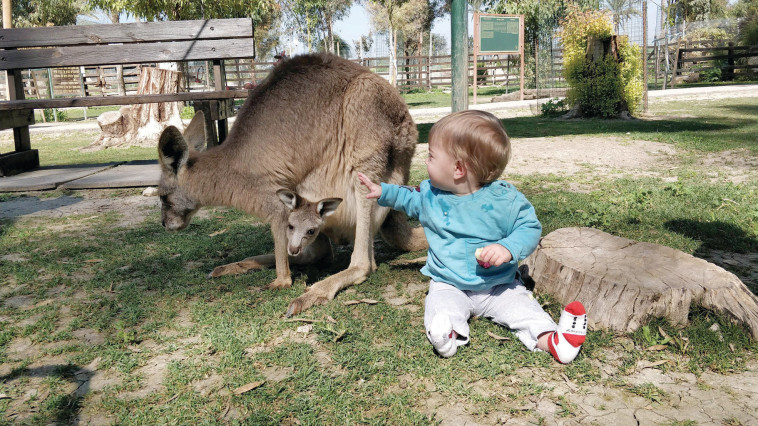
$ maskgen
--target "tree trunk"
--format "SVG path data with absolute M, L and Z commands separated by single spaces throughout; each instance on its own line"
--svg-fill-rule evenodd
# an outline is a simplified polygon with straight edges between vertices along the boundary
M 180 115 L 182 106 L 181 102 L 165 102 L 163 103 L 137 104 L 130 106 L 123 107 L 115 114 L 103 114 L 97 119 L 102 131 L 95 142 L 82 150 L 90 151 L 110 147 L 146 146 L 151 147 L 157 146 L 159 135 L 167 126 L 172 125 L 180 129 L 184 128 Z M 151 67 L 144 67 L 141 71 L 139 85 L 137 91 L 137 95 L 150 94 L 178 93 L 181 87 L 182 77 L 181 72 Z
M 585 55 L 588 62 L 599 62 L 605 60 L 606 57 L 611 56 L 615 62 L 619 63 L 620 59 L 618 45 L 618 39 L 615 35 L 606 40 L 591 38 L 587 40 L 587 47 Z M 615 110 L 617 115 L 616 118 L 625 119 L 632 119 L 627 103 L 623 96 L 623 92 L 618 94 L 619 101 Z M 580 118 L 585 115 L 581 104 L 577 104 L 565 115 L 561 118 L 569 119 L 574 118 Z M 585 78 L 592 80 L 596 78 L 595 73 L 589 72 L 589 75 L 585 71 Z M 607 96 L 614 96 L 617 94 L 610 94 L 606 93 Z
M 526 275 L 534 281 L 536 292 L 549 294 L 565 305 L 575 300 L 582 302 L 587 310 L 589 325 L 594 328 L 609 329 L 630 332 L 635 330 L 653 317 L 664 317 L 674 324 L 687 325 L 690 306 L 694 304 L 721 313 L 745 326 L 754 339 L 758 339 L 758 298 L 733 274 L 716 265 L 669 247 L 617 237 L 592 228 L 562 228 L 548 234 L 541 241 L 536 251 L 524 261 Z

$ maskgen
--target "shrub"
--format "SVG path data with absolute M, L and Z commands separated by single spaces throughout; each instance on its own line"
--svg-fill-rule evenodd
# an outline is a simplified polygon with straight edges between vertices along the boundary
M 541 111 L 542 115 L 547 116 L 556 116 L 562 114 L 568 110 L 568 105 L 564 99 L 553 98 L 549 100 L 545 103 L 541 105 Z
M 619 61 L 609 56 L 600 61 L 592 62 L 588 61 L 585 56 L 588 40 L 592 38 L 605 41 L 610 40 L 613 35 L 612 25 L 608 17 L 599 11 L 593 10 L 582 12 L 574 7 L 562 22 L 563 30 L 561 34 L 564 52 L 564 76 L 570 87 L 566 95 L 570 106 L 578 106 L 584 116 L 616 117 L 626 107 L 632 115 L 639 107 L 643 91 L 641 72 L 641 61 L 639 48 L 629 43 L 627 37 L 617 37 Z
M 43 111 L 44 117 L 47 122 L 56 121 L 60 122 L 62 121 L 66 121 L 68 117 L 65 111 L 57 109 L 44 109 Z
M 758 44 L 758 13 L 748 17 L 740 24 L 739 31 L 739 43 L 746 46 L 750 46 Z

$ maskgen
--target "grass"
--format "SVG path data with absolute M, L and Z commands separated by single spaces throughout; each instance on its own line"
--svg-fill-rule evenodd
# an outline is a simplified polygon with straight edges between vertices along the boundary
M 271 234 L 263 223 L 234 209 L 210 208 L 186 230 L 171 234 L 161 228 L 157 209 L 148 210 L 145 222 L 133 227 L 120 227 L 118 212 L 93 212 L 46 219 L 0 220 L 0 254 L 24 258 L 0 261 L 0 395 L 0 423 L 38 424 L 101 421 L 123 424 L 241 423 L 246 424 L 436 424 L 443 420 L 494 423 L 503 417 L 535 422 L 546 421 L 536 402 L 554 404 L 557 418 L 578 420 L 584 411 L 574 398 L 557 390 L 568 381 L 584 391 L 607 387 L 654 405 L 666 405 L 670 393 L 651 383 L 630 384 L 640 362 L 655 363 L 660 372 L 737 374 L 758 360 L 758 347 L 740 326 L 708 310 L 692 309 L 689 326 L 682 328 L 657 319 L 632 334 L 592 331 L 578 358 L 568 366 L 557 365 L 547 354 L 527 352 L 515 336 L 485 319 L 472 319 L 470 344 L 449 360 L 434 357 L 423 333 L 423 308 L 426 280 L 415 266 L 391 266 L 390 260 L 423 254 L 398 252 L 380 242 L 375 245 L 379 269 L 366 281 L 339 293 L 333 302 L 311 309 L 292 321 L 282 318 L 288 304 L 310 284 L 347 266 L 350 247 L 337 247 L 335 263 L 293 270 L 294 287 L 276 291 L 262 289 L 276 274 L 270 270 L 209 280 L 204 275 L 217 265 L 272 250 Z M 681 167 L 674 183 L 644 176 L 606 180 L 590 177 L 593 189 L 587 193 L 566 190 L 572 179 L 553 176 L 513 176 L 522 192 L 532 201 L 547 233 L 565 226 L 592 226 L 620 236 L 667 245 L 706 259 L 715 251 L 743 254 L 758 253 L 758 181 L 735 185 L 723 179 L 706 180 L 692 167 Z M 513 137 L 603 135 L 668 142 L 693 153 L 745 149 L 745 156 L 756 156 L 753 100 L 735 99 L 690 106 L 673 102 L 653 109 L 649 118 L 627 122 L 572 122 L 536 117 L 503 120 Z M 74 134 L 64 138 L 34 141 L 45 156 L 57 162 L 81 160 Z M 88 163 L 154 157 L 154 149 L 102 150 L 103 157 L 86 157 Z M 26 197 L 70 197 L 74 203 L 86 193 L 57 191 L 49 193 L 0 194 L 0 204 Z M 538 296 L 548 312 L 556 318 L 561 307 L 547 296 Z M 139 194 L 139 190 L 121 190 L 99 196 L 121 197 Z M 263 384 L 239 395 L 232 391 L 255 381 Z M 423 169 L 412 170 L 413 184 L 427 177 Z M 85 377 L 90 377 L 86 395 L 75 392 Z M 344 304 L 361 298 L 377 300 L 378 304 Z M 752 273 L 721 264 L 744 278 Z M 758 293 L 755 281 L 745 280 L 754 293 Z M 665 346 L 662 351 L 647 350 L 657 343 Z M 510 338 L 504 342 L 491 337 L 491 333 Z

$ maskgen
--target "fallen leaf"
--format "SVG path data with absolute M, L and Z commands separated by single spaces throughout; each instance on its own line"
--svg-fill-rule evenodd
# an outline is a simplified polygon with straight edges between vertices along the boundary
M 359 304 L 363 303 L 367 304 L 372 305 L 379 303 L 378 301 L 371 299 L 363 299 L 359 300 L 352 300 L 343 302 L 344 305 L 347 306 Z
M 336 324 L 337 322 L 333 317 L 329 316 L 326 317 L 327 322 L 329 322 L 333 324 Z
M 510 341 L 511 339 L 510 337 L 500 336 L 496 334 L 489 331 L 488 330 L 487 335 L 499 341 Z
M 209 237 L 213 237 L 219 235 L 220 235 L 227 232 L 229 230 L 225 228 L 223 229 L 213 233 L 209 234 Z
M 661 365 L 667 363 L 671 362 L 671 360 L 667 360 L 669 359 L 665 360 L 661 360 L 647 364 L 640 365 L 641 370 L 642 369 L 649 368 L 653 368 Z
M 728 345 L 731 351 L 731 352 L 735 352 L 736 348 L 735 350 L 735 345 L 733 343 L 729 343 L 729 345 Z
M 664 339 L 669 337 L 665 331 L 659 325 L 658 329 L 660 334 Z
M 10 399 L 10 397 L 3 393 L 0 393 L 0 399 Z
M 303 318 L 294 318 L 292 319 L 287 319 L 283 321 L 286 322 L 299 322 L 314 323 L 323 322 L 322 320 Z
M 179 397 L 180 394 L 178 393 L 176 394 L 164 402 L 163 403 L 163 404 L 167 404 L 172 401 Z
M 89 259 L 84 262 L 86 263 L 96 263 L 103 262 L 103 259 Z
M 249 391 L 257 388 L 261 386 L 266 382 L 264 381 L 261 381 L 257 382 L 253 382 L 239 387 L 233 390 L 234 395 L 240 395 Z
M 648 351 L 659 351 L 664 350 L 668 347 L 665 345 L 654 345 L 647 348 Z

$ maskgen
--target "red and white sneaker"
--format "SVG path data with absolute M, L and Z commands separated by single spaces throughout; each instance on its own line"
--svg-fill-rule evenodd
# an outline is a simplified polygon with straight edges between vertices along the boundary
M 564 364 L 573 361 L 578 354 L 586 338 L 587 320 L 585 308 L 580 302 L 574 301 L 565 307 L 558 323 L 558 330 L 551 335 L 548 340 L 548 346 L 555 359 Z

